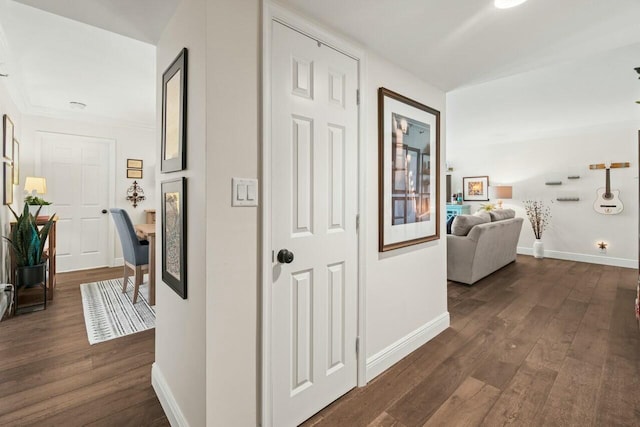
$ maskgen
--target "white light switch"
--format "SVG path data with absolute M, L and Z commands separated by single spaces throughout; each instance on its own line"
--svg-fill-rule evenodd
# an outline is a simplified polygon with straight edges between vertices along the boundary
M 257 179 L 232 178 L 232 206 L 258 206 L 258 183 Z

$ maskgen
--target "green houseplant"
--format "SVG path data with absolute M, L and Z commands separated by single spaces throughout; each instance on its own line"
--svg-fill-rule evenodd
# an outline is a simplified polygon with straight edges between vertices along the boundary
M 39 208 L 34 216 L 29 211 L 29 204 L 25 201 L 23 212 L 19 216 L 10 206 L 9 208 L 14 216 L 16 221 L 11 233 L 10 237 L 2 236 L 8 242 L 12 252 L 16 266 L 16 278 L 20 287 L 29 287 L 44 281 L 45 263 L 42 259 L 45 245 L 49 232 L 54 220 L 54 215 L 49 218 L 40 230 L 37 225 L 36 220 L 40 210 Z

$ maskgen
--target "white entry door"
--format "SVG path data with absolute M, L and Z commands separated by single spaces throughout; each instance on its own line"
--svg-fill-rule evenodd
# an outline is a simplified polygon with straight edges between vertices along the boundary
M 109 265 L 109 246 L 108 242 L 109 218 L 107 211 L 109 207 L 109 189 L 110 145 L 113 141 L 97 138 L 73 135 L 41 132 L 41 163 L 42 175 L 47 179 L 47 191 L 46 198 L 54 204 L 50 208 L 50 213 L 56 213 L 58 217 L 57 230 L 57 271 L 68 271 L 99 267 Z
M 272 292 L 271 365 L 273 425 L 279 427 L 296 426 L 357 385 L 357 217 L 358 189 L 357 185 L 358 121 L 357 91 L 358 87 L 358 61 L 274 21 L 273 26 L 271 95 L 272 99 L 272 238 L 274 254 Z M 287 262 L 285 250 L 293 255 L 293 261 Z

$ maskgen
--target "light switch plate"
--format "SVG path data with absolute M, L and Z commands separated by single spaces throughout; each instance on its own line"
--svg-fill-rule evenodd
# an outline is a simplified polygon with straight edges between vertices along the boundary
M 258 179 L 232 178 L 232 206 L 244 207 L 245 206 L 258 206 Z

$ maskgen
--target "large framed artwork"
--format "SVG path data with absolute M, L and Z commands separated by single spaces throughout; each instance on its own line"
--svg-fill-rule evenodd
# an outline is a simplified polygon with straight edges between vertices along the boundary
M 6 113 L 3 117 L 3 156 L 5 160 L 13 161 L 13 152 L 14 130 L 14 124 Z
M 489 199 L 488 189 L 489 185 L 489 176 L 477 176 L 473 177 L 463 177 L 463 201 L 488 201 Z
M 187 193 L 186 178 L 181 178 L 161 182 L 162 228 L 162 280 L 184 299 L 187 299 L 187 244 L 186 240 L 187 234 L 186 199 Z
M 184 170 L 186 166 L 187 106 L 187 99 L 188 51 L 184 47 L 178 56 L 163 74 L 162 91 L 162 123 L 161 172 L 164 173 Z
M 439 239 L 440 234 L 439 191 L 439 171 L 440 112 L 434 109 L 385 88 L 379 88 L 378 95 L 379 159 L 379 251 L 383 252 L 411 245 Z

